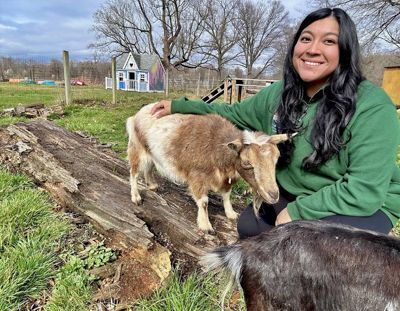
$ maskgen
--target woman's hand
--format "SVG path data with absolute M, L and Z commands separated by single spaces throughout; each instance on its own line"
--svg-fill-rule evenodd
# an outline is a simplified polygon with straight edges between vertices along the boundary
M 287 208 L 284 208 L 278 215 L 275 224 L 276 226 L 279 225 L 287 223 L 292 221 L 292 220 L 288 212 Z
M 171 101 L 167 100 L 161 100 L 161 101 L 157 103 L 152 107 L 151 111 L 151 115 L 153 115 L 157 118 L 160 118 L 171 114 Z

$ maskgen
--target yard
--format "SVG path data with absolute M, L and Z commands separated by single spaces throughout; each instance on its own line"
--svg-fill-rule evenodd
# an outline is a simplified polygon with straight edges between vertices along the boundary
M 82 222 L 78 215 L 71 213 L 63 213 L 45 192 L 35 186 L 27 177 L 11 174 L 0 167 L 0 224 L 1 248 L 0 267 L 8 267 L 0 270 L 0 310 L 16 310 L 20 309 L 41 310 L 112 310 L 119 302 L 111 299 L 91 303 L 101 280 L 89 273 L 90 270 L 113 261 L 119 254 L 104 244 L 104 237 L 96 233 L 90 225 Z M 111 105 L 111 92 L 99 87 L 77 87 L 72 88 L 73 104 L 66 107 L 62 116 L 55 114 L 49 116 L 53 121 L 73 131 L 84 132 L 95 137 L 102 143 L 109 145 L 124 158 L 127 141 L 125 133 L 125 119 L 132 115 L 144 104 L 162 99 L 164 95 L 155 93 L 117 92 L 118 105 Z M 158 292 L 151 298 L 137 301 L 134 306 L 124 304 L 121 308 L 141 310 L 217 310 L 219 306 L 219 298 L 220 288 L 215 286 L 215 281 L 198 274 L 183 275 L 177 266 L 176 270 L 167 287 Z M 38 85 L 25 85 L 0 83 L 0 111 L 19 105 L 43 103 L 47 108 L 62 105 L 63 91 L 61 87 L 49 87 Z M 0 121 L 2 125 L 28 120 L 22 117 L 1 116 Z M 236 294 L 231 302 L 233 310 L 241 310 L 244 304 Z M 21 262 L 17 265 L 10 265 L 10 262 Z M 180 94 L 171 94 L 174 98 Z
M 0 310 L 112 310 L 118 304 L 113 299 L 92 303 L 93 295 L 101 280 L 88 272 L 93 268 L 102 266 L 114 260 L 119 254 L 107 246 L 102 236 L 96 233 L 90 225 L 81 221 L 78 215 L 62 212 L 46 193 L 34 185 L 30 179 L 24 176 L 9 173 L 0 166 Z M 107 91 L 100 87 L 80 86 L 72 86 L 73 104 L 61 108 L 65 111 L 62 115 L 52 114 L 48 117 L 58 124 L 72 131 L 84 132 L 97 138 L 100 143 L 107 144 L 122 157 L 126 156 L 125 152 L 127 141 L 125 133 L 125 119 L 136 113 L 142 105 L 162 99 L 164 94 L 155 93 L 117 92 L 117 105 L 111 105 L 111 91 Z M 198 274 L 182 275 L 177 265 L 176 270 L 167 287 L 158 291 L 152 298 L 140 300 L 133 305 L 124 305 L 119 308 L 139 310 L 166 310 L 218 310 L 221 286 L 215 286 L 215 280 Z M 0 83 L 0 112 L 7 108 L 23 105 L 42 103 L 47 107 L 62 106 L 64 88 L 57 86 L 27 85 Z M 234 292 L 227 300 L 228 310 L 244 310 L 244 304 L 238 293 Z M 4 116 L 0 116 L 0 126 L 21 121 L 28 121 L 25 117 Z M 394 232 L 400 235 L 400 222 Z M 182 94 L 172 93 L 171 98 L 177 97 Z M 397 160 L 400 166 L 400 151 Z

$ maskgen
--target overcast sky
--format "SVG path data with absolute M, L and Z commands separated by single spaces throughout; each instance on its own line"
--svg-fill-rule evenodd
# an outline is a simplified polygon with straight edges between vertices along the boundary
M 72 59 L 90 59 L 92 55 L 92 51 L 87 48 L 89 44 L 94 42 L 96 36 L 90 30 L 93 23 L 93 14 L 106 0 L 82 0 L 78 1 L 70 0 L 0 0 L 0 56 L 7 56 L 27 58 L 61 58 L 62 50 L 68 50 Z M 282 1 L 289 11 L 292 17 L 296 17 L 303 16 L 304 5 L 304 1 L 296 0 Z

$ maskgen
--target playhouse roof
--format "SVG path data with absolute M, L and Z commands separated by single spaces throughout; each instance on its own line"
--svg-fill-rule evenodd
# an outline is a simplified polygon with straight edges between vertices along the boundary
M 124 69 L 126 64 L 126 62 L 130 54 L 132 55 L 140 71 L 141 70 L 150 70 L 151 66 L 155 63 L 159 61 L 159 57 L 157 55 L 153 54 L 137 54 L 130 52 L 126 53 L 124 53 L 119 57 L 118 57 L 116 61 L 116 65 L 117 69 Z

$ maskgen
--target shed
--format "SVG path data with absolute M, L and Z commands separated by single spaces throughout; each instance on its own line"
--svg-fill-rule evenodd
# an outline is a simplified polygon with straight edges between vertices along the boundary
M 137 54 L 130 52 L 123 54 L 116 59 L 116 81 L 117 89 L 128 91 L 151 92 L 164 91 L 165 81 L 165 71 L 160 59 L 156 54 Z M 108 84 L 106 83 L 106 89 Z
M 383 78 L 382 87 L 388 94 L 391 98 L 392 100 L 399 109 L 400 105 L 400 66 L 392 66 L 388 67 L 384 67 L 384 73 Z

